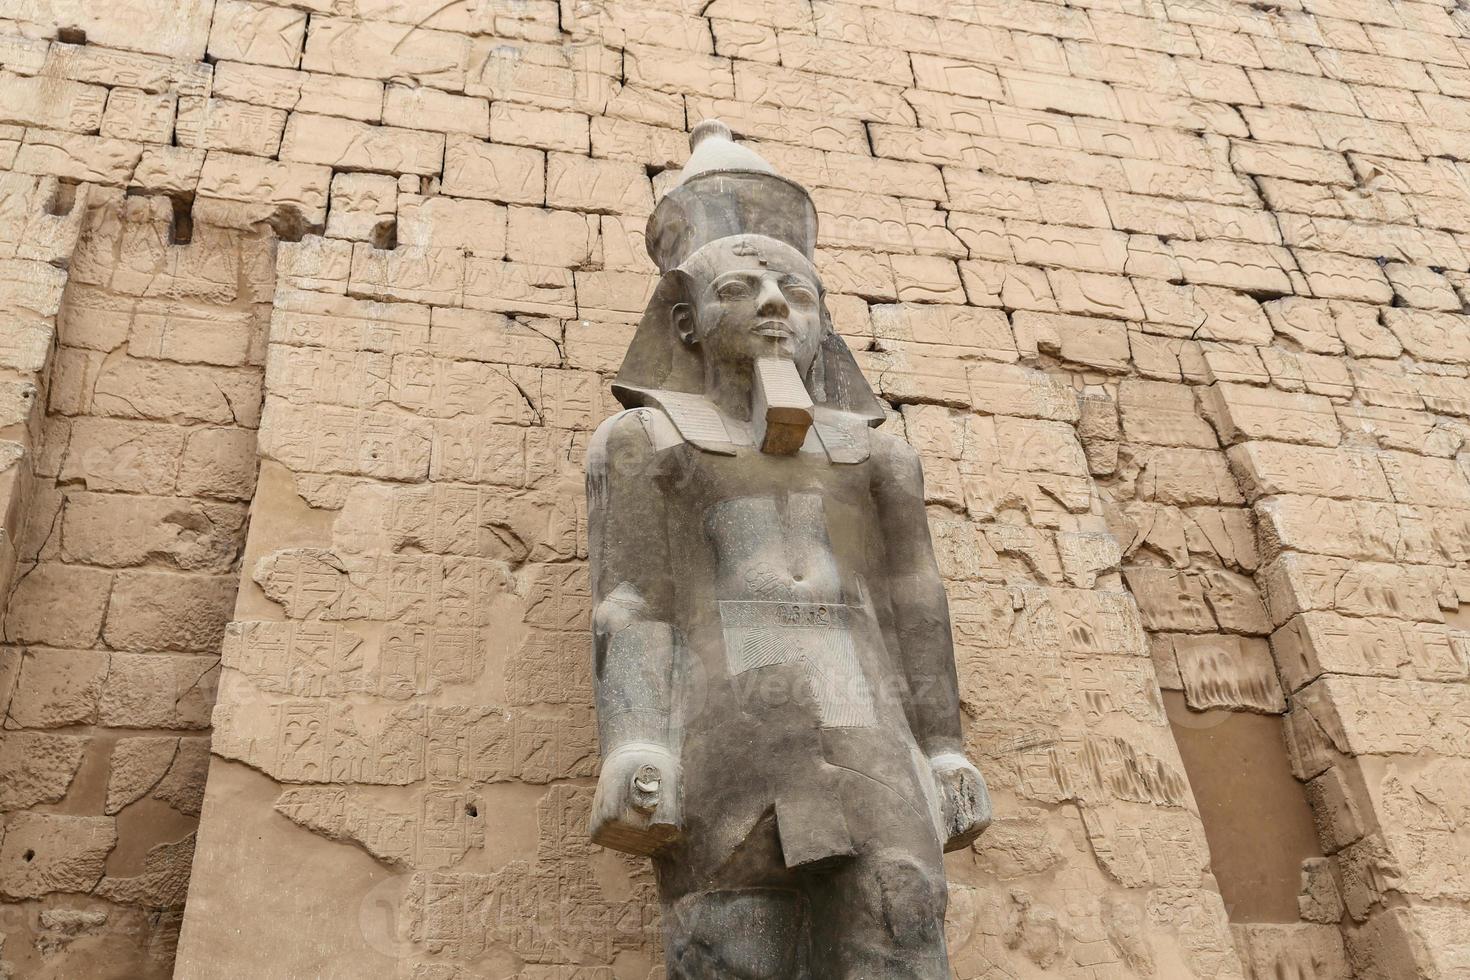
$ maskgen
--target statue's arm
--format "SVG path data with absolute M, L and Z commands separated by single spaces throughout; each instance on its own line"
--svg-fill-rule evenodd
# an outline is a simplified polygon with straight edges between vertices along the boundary
M 909 687 L 909 719 L 916 741 L 929 760 L 943 795 L 948 851 L 966 845 L 981 833 L 990 822 L 990 802 L 983 778 L 965 755 L 949 608 L 932 544 L 924 502 L 923 474 L 919 456 L 906 441 L 876 431 L 872 436 L 876 464 L 874 489 L 885 548 L 889 598 L 899 648 L 897 653 Z
M 672 575 L 669 562 L 664 499 L 656 477 L 657 455 L 654 441 L 667 421 L 658 412 L 622 412 L 599 427 L 588 448 L 587 478 L 595 698 L 603 763 L 592 816 L 591 837 L 599 844 L 635 853 L 653 854 L 677 836 L 679 821 L 679 765 L 670 727 L 675 640 L 671 611 Z

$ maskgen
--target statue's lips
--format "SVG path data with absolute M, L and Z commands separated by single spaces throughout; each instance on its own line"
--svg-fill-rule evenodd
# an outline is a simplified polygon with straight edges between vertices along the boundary
M 794 337 L 794 331 L 788 323 L 776 320 L 768 320 L 758 323 L 753 331 L 761 336 L 779 339 L 790 339 Z

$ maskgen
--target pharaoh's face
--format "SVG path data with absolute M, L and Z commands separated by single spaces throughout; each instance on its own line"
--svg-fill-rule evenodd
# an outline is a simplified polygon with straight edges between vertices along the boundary
M 675 310 L 676 322 L 686 342 L 698 345 L 707 363 L 714 367 L 745 366 L 760 357 L 777 356 L 792 360 L 804 376 L 810 367 L 822 340 L 822 304 L 814 269 L 801 253 L 783 243 L 759 236 L 747 235 L 723 239 L 702 248 L 683 268 L 690 278 L 691 302 Z

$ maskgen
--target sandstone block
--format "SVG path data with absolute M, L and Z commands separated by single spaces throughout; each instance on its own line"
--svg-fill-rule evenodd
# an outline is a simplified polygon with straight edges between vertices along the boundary
M 1340 431 L 1332 403 L 1323 396 L 1283 392 L 1275 389 L 1221 382 L 1201 392 L 1201 404 L 1225 443 L 1231 444 L 1254 439 L 1263 439 L 1332 447 L 1340 442 Z
M 1215 435 L 1198 411 L 1192 389 L 1184 385 L 1127 378 L 1121 383 L 1119 391 L 1119 412 L 1125 438 L 1131 442 L 1213 449 L 1218 445 Z
M 1305 390 L 1310 393 L 1341 399 L 1351 398 L 1355 387 L 1348 365 L 1341 359 L 1320 355 L 1285 351 L 1278 348 L 1268 348 L 1261 353 L 1272 384 L 1284 390 Z M 1338 422 L 1346 427 L 1343 417 L 1339 414 Z
M 1294 291 L 1287 270 L 1291 259 L 1281 250 L 1268 246 L 1226 241 L 1174 243 L 1174 252 L 1187 282 L 1220 286 L 1252 293 L 1284 294 Z
M 590 264 L 598 241 L 600 222 L 598 217 L 577 212 L 544 210 L 536 208 L 512 207 L 509 211 L 509 223 L 506 250 L 510 260 L 532 264 L 577 268 Z
M 1121 372 L 1131 363 L 1126 324 L 1120 321 L 1098 318 L 1018 311 L 1011 317 L 1017 336 L 1027 338 L 1018 342 L 1021 346 L 1057 356 L 1067 363 L 1109 372 Z
M 325 222 L 331 172 L 329 167 L 265 160 L 210 150 L 205 158 L 198 185 L 199 196 L 259 205 L 264 219 L 279 212 L 305 226 L 319 226 Z
M 1340 299 L 1387 305 L 1393 299 L 1393 291 L 1381 268 L 1373 260 L 1335 253 L 1314 251 L 1298 248 L 1293 251 L 1313 295 L 1330 299 Z
M 295 112 L 287 122 L 280 150 L 281 160 L 329 166 L 337 170 L 385 171 L 437 176 L 444 168 L 445 134 L 390 126 L 375 126 L 347 119 Z
M 1306 784 L 1306 791 L 1313 808 L 1314 821 L 1325 850 L 1330 854 L 1359 839 L 1364 833 L 1364 817 L 1358 801 L 1360 794 L 1349 788 L 1341 767 L 1330 767 L 1311 778 Z M 1293 726 L 1289 724 L 1286 729 L 1290 743 Z
M 179 738 L 178 750 L 162 779 L 153 789 L 152 796 L 168 804 L 180 812 L 192 816 L 198 816 L 202 803 L 210 756 L 210 741 L 208 737 L 187 737 Z
M 1145 314 L 1130 280 L 1124 277 L 1072 271 L 1063 269 L 1048 269 L 1045 274 L 1050 291 L 1055 298 L 1056 307 L 1065 312 L 1125 320 L 1144 320 Z
M 127 570 L 118 574 L 102 635 L 114 649 L 212 652 L 217 649 L 234 602 L 236 583 L 234 577 Z
M 375 248 L 364 242 L 356 242 L 351 253 L 351 278 L 347 288 L 353 296 L 402 303 L 443 304 L 447 306 L 459 306 L 465 296 L 466 255 L 460 248 L 442 248 L 431 245 L 406 245 L 396 248 Z
M 1389 361 L 1354 360 L 1348 364 L 1359 398 L 1371 405 L 1412 410 L 1417 410 L 1426 406 L 1419 375 L 1408 375 L 1401 364 Z
M 492 145 L 461 135 L 450 135 L 446 148 L 443 191 L 451 195 L 512 203 L 540 205 L 546 201 L 546 156 L 540 150 Z
M 346 408 L 328 409 L 292 406 L 277 398 L 267 397 L 258 444 L 262 457 L 277 460 L 297 470 L 318 473 L 362 474 L 402 480 L 422 480 L 429 471 L 432 430 L 427 421 L 385 412 L 358 411 Z
M 894 254 L 890 261 L 897 297 L 900 301 L 927 303 L 961 303 L 967 298 L 954 260 L 940 256 Z
M 579 320 L 567 321 L 563 343 L 567 367 L 602 372 L 615 372 L 621 363 L 626 350 L 633 337 L 634 325 L 625 323 L 595 323 L 589 320 Z
M 129 184 L 130 189 L 135 188 L 151 193 L 178 194 L 182 195 L 193 194 L 197 190 L 205 157 L 205 151 L 180 147 L 159 145 L 145 147 Z M 171 128 L 174 111 L 171 105 L 168 115 Z M 210 202 L 201 200 L 201 215 Z
M 397 180 L 387 175 L 345 173 L 333 175 L 331 186 L 330 209 L 327 217 L 325 234 L 329 237 L 384 244 L 396 220 L 397 206 Z
M 1442 311 L 1456 313 L 1461 312 L 1462 303 L 1448 279 L 1439 273 L 1423 267 L 1401 263 L 1389 263 L 1384 269 L 1397 298 L 1408 306 L 1424 310 Z M 1388 314 L 1403 315 L 1403 310 L 1388 310 Z
M 970 307 L 915 303 L 894 305 L 874 305 L 871 310 L 874 335 L 881 340 L 896 340 L 922 344 L 942 345 L 980 354 L 991 359 L 1010 362 L 1016 360 L 1016 344 L 1005 316 L 997 311 L 981 310 Z
M 1367 445 L 1387 449 L 1396 449 L 1429 456 L 1452 456 L 1463 444 L 1463 435 L 1453 427 L 1439 424 L 1435 416 L 1429 413 L 1364 405 L 1349 405 L 1336 408 L 1345 431 Z M 1454 414 L 1445 403 L 1426 391 L 1426 401 L 1438 411 Z
M 177 486 L 180 493 L 228 500 L 248 501 L 254 493 L 257 468 L 256 433 L 247 429 L 227 427 L 193 429 L 187 434 L 179 467 Z
M 216 0 L 209 36 L 207 53 L 215 59 L 294 68 L 299 62 L 306 34 L 307 15 L 304 11 L 239 0 Z
M 1421 457 L 1399 452 L 1385 452 L 1380 454 L 1379 459 L 1394 499 L 1401 503 L 1460 508 L 1470 507 L 1470 482 L 1463 467 L 1448 459 Z
M 1232 162 L 1242 172 L 1258 176 L 1278 177 L 1320 184 L 1338 184 L 1353 187 L 1355 180 L 1342 154 L 1301 146 L 1275 145 L 1253 141 L 1237 141 L 1232 144 Z
M 1266 385 L 1273 380 L 1269 365 L 1274 363 L 1275 348 L 1268 348 L 1264 356 L 1254 347 L 1241 344 L 1232 344 L 1213 342 L 1201 342 L 1200 351 L 1206 366 L 1208 380 L 1218 382 Z M 1291 375 L 1289 390 L 1299 390 L 1301 386 L 1297 377 Z M 1352 391 L 1349 381 L 1342 394 L 1347 395 Z M 1342 373 L 1346 379 L 1346 369 Z M 1294 358 L 1290 363 L 1295 366 Z
M 64 560 L 107 567 L 124 567 L 166 560 L 181 569 L 226 572 L 232 566 L 245 523 L 244 507 L 235 504 L 207 503 L 185 498 L 83 493 L 68 495 L 61 522 L 61 554 Z
M 591 152 L 593 156 L 642 162 L 655 166 L 668 167 L 681 167 L 687 160 L 689 153 L 688 140 L 682 129 L 667 128 L 619 118 L 593 117 L 590 123 Z
M 913 76 L 919 88 L 980 99 L 999 100 L 1003 94 L 1002 82 L 996 68 L 932 54 L 914 53 L 910 57 Z M 904 84 L 898 80 L 896 67 L 894 84 Z
M 172 92 L 153 94 L 130 88 L 115 88 L 109 91 L 106 109 L 101 122 L 101 136 L 120 140 L 153 143 L 168 143 L 173 136 L 177 98 Z
M 1397 508 L 1390 504 L 1358 500 L 1335 500 L 1317 497 L 1280 496 L 1257 502 L 1255 510 L 1258 518 L 1262 553 L 1271 559 L 1283 549 L 1352 558 L 1392 561 L 1407 557 L 1408 548 Z
M 276 269 L 279 284 L 286 288 L 334 293 L 341 293 L 347 291 L 352 272 L 353 245 L 349 242 L 308 235 L 297 242 L 283 242 L 278 246 Z
M 0 812 L 23 810 L 39 804 L 53 804 L 62 800 L 79 768 L 88 743 L 87 737 L 39 732 L 7 731 L 0 735 Z
M 1257 587 L 1250 578 L 1227 569 L 1207 568 L 1200 573 L 1203 580 L 1206 598 L 1217 621 L 1222 629 L 1240 633 L 1266 635 L 1272 627 Z
M 118 839 L 112 818 L 24 812 L 8 817 L 5 836 L 0 843 L 0 894 L 11 899 L 39 898 L 53 892 L 88 892 L 95 886 L 103 875 L 107 857 Z
M 1339 499 L 1390 500 L 1390 489 L 1377 453 L 1346 449 L 1334 450 L 1269 442 L 1247 442 L 1231 448 L 1228 453 L 1232 468 L 1249 498 L 1274 494 L 1298 494 Z
M 97 133 L 102 122 L 107 92 L 100 87 L 62 79 L 12 76 L 5 77 L 4 85 L 0 87 L 0 123 L 80 133 Z
M 1207 504 L 1241 504 L 1244 500 L 1230 471 L 1226 457 L 1222 452 L 1171 447 L 1164 449 L 1155 449 L 1139 455 L 1144 467 L 1138 478 L 1138 493 L 1141 498 L 1179 506 Z
M 1465 337 L 1465 316 L 1459 312 L 1458 299 L 1452 307 L 1458 312 L 1447 313 L 1421 309 L 1387 309 L 1382 311 L 1382 322 L 1410 355 L 1429 361 L 1460 362 L 1470 360 L 1470 337 Z
M 429 29 L 415 24 L 316 16 L 312 19 L 301 63 L 302 68 L 309 71 L 376 79 L 409 78 L 418 83 L 453 90 L 464 88 L 470 53 L 470 39 L 461 34 Z
M 1181 635 L 1173 637 L 1173 648 L 1187 703 L 1196 710 L 1219 708 L 1274 714 L 1285 713 L 1286 704 L 1271 656 L 1271 649 L 1265 640 L 1224 634 L 1192 636 Z
M 143 153 L 143 145 L 129 141 L 29 127 L 26 131 L 25 141 L 16 152 L 12 169 L 19 172 L 65 178 L 74 181 L 120 186 L 128 182 Z
M 1224 288 L 1198 285 L 1178 285 L 1149 278 L 1133 278 L 1132 283 L 1152 329 L 1175 336 L 1236 343 L 1265 344 L 1271 340 L 1271 329 L 1258 304 L 1250 297 Z M 1166 325 L 1176 329 L 1160 330 L 1154 324 Z
M 1216 621 L 1205 599 L 1204 584 L 1200 578 L 1171 569 L 1135 565 L 1124 570 L 1124 577 L 1129 590 L 1138 604 L 1145 628 L 1151 630 L 1203 633 L 1215 631 Z
M 1348 755 L 1407 754 L 1426 751 L 1457 759 L 1464 759 L 1467 745 L 1457 729 L 1468 713 L 1452 686 L 1408 680 L 1371 677 L 1324 676 L 1296 695 L 1302 713 L 1301 724 L 1294 723 L 1289 730 L 1294 738 L 1307 738 L 1309 751 L 1300 753 L 1305 760 L 1321 759 L 1331 750 Z M 1392 722 L 1396 712 L 1411 711 L 1431 722 L 1426 728 L 1407 731 Z M 1313 725 L 1317 734 L 1307 734 L 1304 725 Z
M 516 105 L 506 102 L 496 102 L 489 109 L 489 135 L 495 143 L 528 146 L 545 150 L 584 154 L 588 153 L 591 145 L 589 117 L 583 114 L 558 110 Z
M 1444 621 L 1439 599 L 1445 584 L 1443 571 L 1422 566 L 1403 566 L 1287 552 L 1264 566 L 1261 572 L 1264 594 L 1273 624 L 1282 625 L 1299 613 L 1313 611 L 1335 612 L 1355 617 L 1379 617 L 1436 623 Z
M 548 333 L 555 324 L 552 320 L 544 326 L 542 321 L 524 321 L 480 312 L 436 307 L 432 312 L 431 347 L 436 354 L 446 357 L 503 364 L 554 366 L 561 362 L 556 345 Z
M 569 318 L 575 315 L 575 291 L 572 271 L 557 267 L 470 258 L 466 265 L 464 304 L 467 308 Z
M 1123 233 L 1097 229 L 1062 228 L 1019 221 L 1007 221 L 1006 227 L 1017 261 L 1035 265 L 1058 265 L 1084 271 L 1118 274 L 1122 273 L 1128 260 L 1128 236 Z
M 462 201 L 443 197 L 400 194 L 398 207 L 397 250 L 370 249 L 359 244 L 354 251 L 354 263 L 376 266 L 380 261 L 399 262 L 401 268 L 375 273 L 383 277 L 375 282 L 380 288 L 390 289 L 398 283 L 415 288 L 458 288 L 451 284 L 452 271 L 462 264 L 455 253 L 464 253 L 483 258 L 500 258 L 506 254 L 507 210 L 502 206 L 479 200 Z M 409 272 L 418 256 L 426 256 L 434 268 L 421 286 Z
M 464 90 L 468 95 L 487 96 L 492 100 L 537 105 L 549 108 L 601 112 L 618 88 L 614 80 L 632 80 L 622 72 L 624 53 L 596 43 L 577 44 L 549 43 L 507 45 L 502 38 L 484 36 L 473 39 Z M 558 34 L 547 41 L 559 41 L 562 37 Z
M 95 894 L 116 903 L 158 909 L 181 910 L 186 895 L 195 844 L 195 835 L 191 833 L 181 840 L 155 845 L 145 855 L 141 873 L 134 875 L 108 875 L 96 886 Z
M 1079 417 L 1078 403 L 1073 391 L 1060 380 L 1046 373 L 1018 366 L 987 365 L 968 371 L 968 385 L 970 402 L 976 410 L 989 414 L 1048 419 L 1071 422 Z
M 258 422 L 260 374 L 257 370 L 249 368 L 223 368 L 200 365 L 184 365 L 138 358 L 126 358 L 103 367 L 98 373 L 92 391 L 91 410 L 99 415 L 181 423 L 200 422 L 254 427 Z
M 1332 919 L 1332 925 L 1316 924 L 1308 922 L 1287 924 L 1249 924 L 1232 926 L 1250 977 L 1263 978 L 1296 974 L 1328 976 L 1345 976 L 1350 974 L 1342 936 Z
M 207 95 L 211 77 L 209 65 L 197 63 L 202 54 L 206 33 L 191 35 L 200 46 L 197 54 L 183 56 L 139 53 L 146 44 L 181 40 L 179 36 L 150 38 L 132 46 L 107 41 L 93 36 L 91 46 L 53 42 L 46 54 L 46 71 L 60 77 L 96 84 L 125 86 L 155 93 L 174 90 L 183 95 Z M 186 19 L 202 17 L 202 27 L 206 31 L 212 10 L 193 4 L 184 4 L 175 11 Z M 164 30 L 185 26 L 178 22 L 160 24 Z M 136 21 L 125 24 L 129 31 L 136 33 Z
M 1002 468 L 1015 472 L 1035 471 L 1081 477 L 1087 474 L 1086 461 L 1072 425 L 1060 422 L 1000 417 L 995 420 L 998 455 L 995 460 Z
M 7 639 L 23 643 L 38 643 L 56 647 L 87 648 L 97 640 L 112 586 L 112 575 L 101 570 L 44 561 L 18 579 L 11 600 L 6 626 Z
M 99 704 L 99 724 L 116 728 L 207 729 L 210 723 L 210 712 L 215 700 L 218 664 L 214 656 L 200 657 L 114 653 L 109 677 Z M 209 649 L 218 651 L 218 638 Z
M 603 213 L 646 214 L 653 210 L 652 188 L 643 167 L 621 161 L 599 160 L 562 153 L 551 153 L 547 158 L 546 181 L 546 204 L 550 207 Z
M 22 662 L 20 674 L 6 714 L 6 727 L 27 728 L 53 728 L 76 724 L 89 724 L 94 720 L 98 698 L 107 673 L 109 656 L 106 652 L 50 649 L 28 651 Z
M 164 776 L 176 756 L 179 742 L 178 738 L 153 736 L 126 738 L 117 741 L 110 758 L 106 800 L 103 811 L 108 815 L 113 815 L 132 803 L 144 797 Z
M 223 60 L 215 66 L 213 94 L 218 97 L 285 110 L 339 116 L 371 123 L 381 121 L 385 87 L 381 81 L 299 71 Z
M 179 102 L 176 124 L 177 141 L 182 146 L 271 158 L 279 151 L 287 114 L 281 110 L 214 98 L 183 98 Z
M 386 87 L 382 121 L 391 126 L 448 133 L 461 133 L 482 139 L 490 136 L 490 105 L 487 99 L 452 95 L 437 89 L 390 84 Z
M 769 25 L 748 23 L 731 19 L 711 19 L 709 23 L 714 42 L 714 53 L 726 58 L 765 62 L 769 64 L 778 64 L 780 59 L 779 44 L 776 31 Z

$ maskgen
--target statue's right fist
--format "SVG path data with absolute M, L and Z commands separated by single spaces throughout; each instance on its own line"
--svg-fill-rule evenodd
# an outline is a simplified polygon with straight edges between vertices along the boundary
M 644 855 L 655 854 L 677 838 L 681 824 L 678 762 L 668 749 L 652 743 L 631 743 L 617 747 L 604 758 L 592 809 L 590 835 L 593 842 L 617 850 Z

